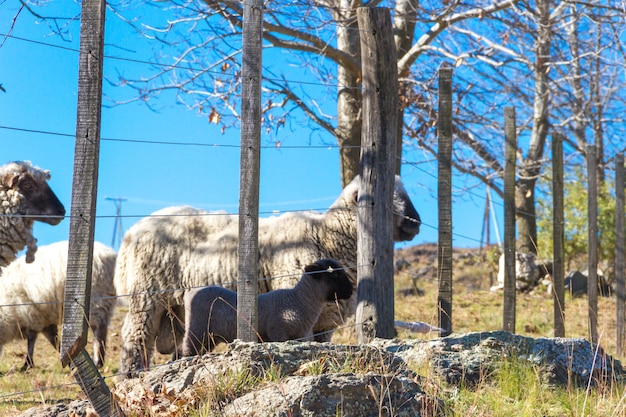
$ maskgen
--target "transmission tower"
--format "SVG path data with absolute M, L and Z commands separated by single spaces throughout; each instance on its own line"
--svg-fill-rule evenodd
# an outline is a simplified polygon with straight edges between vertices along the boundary
M 116 197 L 106 197 L 105 199 L 109 201 L 113 201 L 116 207 L 116 216 L 113 230 L 112 241 L 111 245 L 116 251 L 120 247 L 123 234 L 122 218 L 121 216 L 122 202 L 127 200 L 126 198 Z

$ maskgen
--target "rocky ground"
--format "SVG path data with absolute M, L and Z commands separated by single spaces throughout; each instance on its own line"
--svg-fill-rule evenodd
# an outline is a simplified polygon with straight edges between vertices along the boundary
M 345 345 L 293 342 L 258 344 L 234 342 L 223 352 L 189 358 L 163 365 L 134 379 L 125 380 L 115 385 L 113 394 L 122 410 L 127 414 L 158 416 L 185 415 L 189 409 L 197 406 L 203 387 L 223 383 L 225 378 L 244 375 L 248 378 L 263 377 L 266 382 L 251 390 L 242 389 L 240 395 L 220 403 L 218 413 L 223 416 L 321 416 L 338 415 L 367 416 L 430 416 L 443 414 L 443 401 L 432 393 L 440 392 L 431 387 L 435 380 L 444 380 L 449 384 L 476 384 L 492 372 L 504 358 L 513 357 L 537 364 L 542 376 L 551 383 L 564 385 L 576 381 L 581 384 L 594 383 L 600 379 L 623 378 L 622 365 L 584 339 L 554 338 L 531 338 L 497 331 L 458 335 L 430 340 L 377 340 L 367 345 Z M 62 404 L 44 409 L 31 409 L 23 417 L 63 416 L 72 417 L 92 415 L 93 411 L 87 401 L 76 401 L 68 405 Z M 429 378 L 416 374 L 417 369 L 429 369 L 428 373 L 439 378 Z M 271 372 L 280 373 L 274 381 L 266 376 Z

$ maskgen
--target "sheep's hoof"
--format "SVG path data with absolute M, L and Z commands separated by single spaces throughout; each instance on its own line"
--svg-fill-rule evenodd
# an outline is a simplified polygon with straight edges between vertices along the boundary
M 34 365 L 32 361 L 30 361 L 26 360 L 26 361 L 22 366 L 20 369 L 20 372 L 25 372 L 29 370 L 30 369 L 34 368 Z

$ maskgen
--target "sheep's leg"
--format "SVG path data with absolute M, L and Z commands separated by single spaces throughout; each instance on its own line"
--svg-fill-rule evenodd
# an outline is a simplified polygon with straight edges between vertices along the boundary
M 173 356 L 173 360 L 179 359 L 182 355 L 182 341 L 184 337 L 185 329 L 185 313 L 183 304 L 172 307 L 175 315 L 174 332 L 174 340 L 176 345 L 176 349 L 172 354 Z
M 165 310 L 160 301 L 151 299 L 152 296 L 136 296 L 130 298 L 129 305 L 129 310 L 126 316 L 122 330 L 123 344 L 121 354 L 121 363 L 120 370 L 125 376 L 130 377 L 134 376 L 139 371 L 148 369 L 153 352 L 156 338 L 158 331 L 161 317 Z
M 162 315 L 159 326 L 159 330 L 155 345 L 158 352 L 162 354 L 172 354 L 172 359 L 175 360 L 179 358 L 182 350 L 181 345 L 184 335 L 185 330 L 184 313 L 184 306 L 180 305 L 173 305 L 175 306 L 168 307 L 166 312 Z
M 106 347 L 106 342 L 108 330 L 108 326 L 105 324 L 99 324 L 94 330 L 94 338 L 93 347 L 94 363 L 98 368 L 102 368 L 104 364 Z
M 24 364 L 21 368 L 21 372 L 34 367 L 34 362 L 33 358 L 35 345 L 38 334 L 38 332 L 31 330 L 26 330 L 24 334 L 27 340 L 27 353 Z M 58 327 L 55 325 L 50 325 L 42 330 L 42 332 L 47 339 L 54 346 L 57 351 L 59 350 L 58 339 Z
M 181 356 L 192 356 L 199 355 L 207 351 L 211 351 L 215 345 L 214 341 L 212 339 L 212 334 L 207 334 L 206 326 L 194 326 L 194 322 L 186 325 L 189 327 L 185 333 L 181 349 Z
M 26 336 L 27 342 L 27 352 L 24 363 L 20 370 L 25 371 L 29 369 L 34 368 L 34 364 L 33 360 L 34 350 L 36 339 L 39 333 L 31 330 L 26 330 L 24 335 Z

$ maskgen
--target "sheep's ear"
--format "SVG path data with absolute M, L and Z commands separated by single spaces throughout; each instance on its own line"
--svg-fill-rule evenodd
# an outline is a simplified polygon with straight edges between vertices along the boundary
M 16 188 L 18 184 L 20 177 L 20 176 L 21 175 L 13 173 L 15 174 L 10 174 L 6 179 L 6 186 L 8 186 L 10 188 Z
M 308 264 L 310 265 L 306 265 L 304 269 L 305 273 L 319 272 L 322 271 L 322 270 L 318 264 Z
M 359 186 L 360 182 L 360 177 L 357 175 L 351 182 L 346 185 L 343 191 L 343 195 L 347 203 L 357 205 L 358 203 Z

